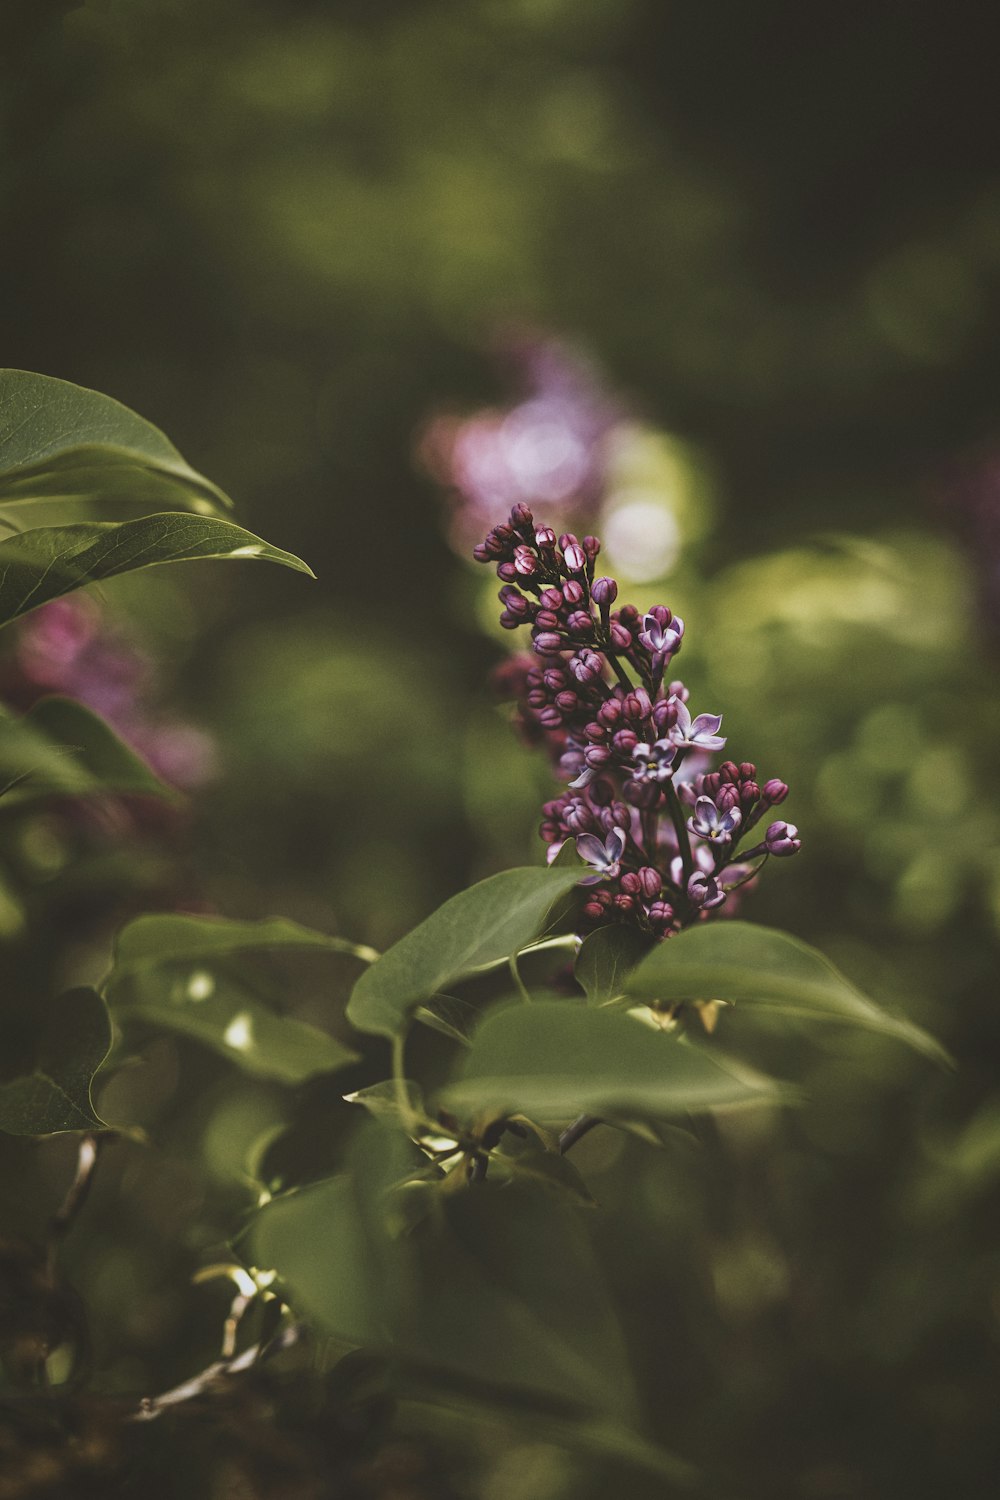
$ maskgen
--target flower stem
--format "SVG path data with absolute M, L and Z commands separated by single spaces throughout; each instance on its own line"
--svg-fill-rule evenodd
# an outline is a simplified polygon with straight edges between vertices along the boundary
M 668 780 L 665 785 L 665 793 L 669 812 L 677 839 L 685 879 L 686 883 L 694 872 L 694 863 L 689 836 L 679 799 L 672 780 Z

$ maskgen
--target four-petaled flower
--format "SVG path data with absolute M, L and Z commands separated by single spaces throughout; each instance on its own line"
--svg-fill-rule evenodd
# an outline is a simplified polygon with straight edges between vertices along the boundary
M 652 744 L 637 744 L 632 751 L 633 768 L 632 776 L 635 781 L 650 781 L 661 782 L 669 779 L 673 773 L 673 765 L 678 748 L 667 739 L 661 739 Z
M 671 742 L 678 748 L 694 748 L 707 752 L 722 750 L 726 743 L 726 738 L 719 735 L 718 731 L 722 721 L 722 715 L 700 714 L 693 719 L 685 702 L 675 698 L 677 718 L 669 733 Z
M 613 827 L 603 842 L 595 834 L 583 834 L 576 837 L 577 850 L 583 860 L 599 873 L 586 877 L 579 884 L 588 885 L 595 884 L 606 878 L 616 879 L 620 872 L 620 862 L 625 850 L 627 839 L 625 832 L 621 828 Z
M 673 617 L 668 624 L 662 624 L 654 614 L 645 614 L 642 623 L 643 628 L 639 635 L 640 642 L 653 656 L 673 654 L 679 649 L 684 632 L 684 621 L 677 617 Z
M 741 810 L 735 806 L 727 811 L 721 811 L 710 798 L 703 796 L 697 798 L 694 816 L 688 820 L 688 829 L 698 837 L 717 844 L 729 843 L 742 820 Z

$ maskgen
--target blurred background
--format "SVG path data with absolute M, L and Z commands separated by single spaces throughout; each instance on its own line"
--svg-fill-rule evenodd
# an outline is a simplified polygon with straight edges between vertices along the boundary
M 18 994 L 99 975 L 113 927 L 134 910 L 185 907 L 250 917 L 277 912 L 383 947 L 470 879 L 543 857 L 536 824 L 551 782 L 492 701 L 487 673 L 512 643 L 495 626 L 495 583 L 467 559 L 473 541 L 519 499 L 571 529 L 596 532 L 636 604 L 668 603 L 688 624 L 680 668 L 701 708 L 725 714 L 730 752 L 792 785 L 785 811 L 807 841 L 796 865 L 772 869 L 744 913 L 814 941 L 874 995 L 936 1032 L 959 1062 L 952 1078 L 874 1038 L 774 1032 L 740 1013 L 724 1019 L 722 1045 L 806 1086 L 795 1115 L 724 1121 L 710 1149 L 671 1151 L 590 1136 L 578 1153 L 605 1210 L 595 1234 L 628 1329 L 656 1437 L 704 1466 L 717 1493 L 810 1499 L 987 1495 L 994 1460 L 1000 1270 L 995 1208 L 1000 1165 L 1000 1036 L 995 979 L 1000 900 L 997 655 L 1000 638 L 1000 156 L 996 132 L 995 19 L 983 4 L 689 4 L 651 0 L 5 0 L 0 58 L 1 361 L 108 391 L 164 428 L 188 459 L 236 497 L 240 522 L 312 563 L 317 583 L 276 569 L 214 565 L 153 571 L 29 619 L 4 645 L 0 693 L 15 708 L 57 689 L 104 712 L 191 800 L 167 816 L 134 807 L 8 815 L 0 828 L 0 968 Z M 289 1093 L 240 1081 L 191 1043 L 138 1039 L 143 1065 L 108 1086 L 109 1117 L 139 1116 L 157 1150 L 121 1145 L 67 1254 L 95 1327 L 96 1386 L 112 1393 L 165 1385 L 210 1359 L 223 1299 L 188 1282 L 252 1201 L 254 1176 L 282 1184 L 332 1169 L 351 1127 L 342 1078 Z M 346 1438 L 324 1458 L 334 1495 L 591 1496 L 618 1482 L 553 1445 L 494 1433 L 410 1435 L 402 1415 L 386 1418 L 360 1460 Z M 0 1205 L 12 1233 L 30 1234 L 57 1202 L 72 1152 L 1 1140 Z M 276 1495 L 242 1435 L 187 1454 L 211 1494 Z M 288 982 L 282 1004 L 336 1029 L 351 979 L 318 969 Z M 382 1077 L 386 1060 L 372 1054 L 357 1080 Z M 245 1153 L 266 1136 L 268 1167 Z

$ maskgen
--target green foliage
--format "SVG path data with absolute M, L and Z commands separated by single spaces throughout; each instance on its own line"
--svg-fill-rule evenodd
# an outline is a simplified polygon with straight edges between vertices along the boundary
M 124 1024 L 135 1020 L 192 1038 L 220 1053 L 251 1075 L 295 1085 L 320 1073 L 336 1071 L 356 1060 L 356 1054 L 316 1026 L 276 1013 L 261 992 L 267 990 L 267 979 L 256 963 L 242 970 L 235 961 L 270 951 L 319 951 L 371 960 L 372 951 L 279 918 L 250 922 L 171 914 L 140 917 L 122 929 L 115 946 L 113 966 L 103 988 L 113 1014 Z
M 35 1064 L 31 1071 L 0 1083 L 0 1130 L 12 1135 L 38 1135 L 103 1128 L 91 1101 L 91 1084 L 111 1046 L 111 1028 L 106 1006 L 93 989 L 77 988 L 66 993 L 46 1006 L 36 1044 Z
M 653 1031 L 628 1015 L 565 1003 L 544 1002 L 501 1009 L 488 1015 L 474 1036 L 470 1050 L 463 1055 L 457 1079 L 443 1090 L 442 1102 L 454 1112 L 522 1113 L 544 1122 L 564 1121 L 580 1113 L 616 1118 L 668 1117 L 776 1098 L 777 1090 L 768 1079 L 731 1073 L 709 1055 L 661 1031 Z
M 198 559 L 249 558 L 275 562 L 311 576 L 311 570 L 295 556 L 272 546 L 225 519 L 166 512 L 120 523 L 94 522 L 62 527 L 39 527 L 0 541 L 0 625 L 5 624 L 44 604 L 90 583 L 154 565 Z
M 579 866 L 569 869 L 523 868 L 500 872 L 453 897 L 388 951 L 362 975 L 355 987 L 348 1008 L 348 1017 L 359 1030 L 394 1037 L 405 1025 L 411 1011 L 463 977 L 502 964 L 537 938 L 555 901 L 579 883 Z
M 607 1004 L 623 995 L 628 974 L 650 949 L 651 941 L 636 929 L 620 924 L 604 926 L 589 934 L 582 943 L 575 963 L 574 974 L 591 1004 Z
M 0 512 L 13 511 L 20 517 L 28 507 L 61 505 L 84 511 L 86 507 L 123 503 L 134 509 L 191 511 L 207 516 L 232 506 L 224 492 L 190 467 L 161 431 L 117 401 L 98 392 L 40 374 L 0 368 Z
M 733 921 L 697 925 L 653 949 L 628 976 L 626 990 L 634 1000 L 669 1003 L 694 999 L 745 1002 L 763 1010 L 800 1020 L 844 1022 L 902 1040 L 939 1063 L 949 1060 L 938 1042 L 916 1025 L 887 1013 L 865 996 L 818 951 L 785 933 L 749 923 Z
M 101 718 L 73 699 L 58 697 L 45 698 L 24 716 L 16 717 L 0 713 L 0 779 L 10 789 L 3 794 L 3 808 L 52 795 L 85 796 L 101 794 L 124 794 L 170 798 L 175 795 Z

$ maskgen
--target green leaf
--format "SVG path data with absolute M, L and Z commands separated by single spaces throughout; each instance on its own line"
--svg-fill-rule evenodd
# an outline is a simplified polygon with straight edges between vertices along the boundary
M 591 1008 L 565 1002 L 547 1002 L 496 1010 L 486 1017 L 461 1061 L 457 1079 L 443 1090 L 439 1101 L 458 1114 L 490 1109 L 505 1114 L 522 1113 L 540 1121 L 563 1121 L 581 1113 L 610 1117 L 665 1117 L 776 1098 L 776 1085 L 760 1076 L 729 1072 L 707 1053 L 661 1031 L 653 1031 L 622 1012 Z
M 209 515 L 232 505 L 225 493 L 189 466 L 163 432 L 118 402 L 98 392 L 32 372 L 0 369 L 0 510 L 50 504 L 81 506 L 122 503 L 151 510 L 188 510 Z
M 98 794 L 176 796 L 103 720 L 74 699 L 52 697 L 41 700 L 27 715 L 16 717 L 0 713 L 0 786 L 11 788 L 3 794 L 3 808 L 50 795 L 88 796 Z
M 310 569 L 300 560 L 226 520 L 180 513 L 164 513 L 123 522 L 92 522 L 61 527 L 41 527 L 8 537 L 0 543 L 0 626 L 46 603 L 88 584 L 148 566 L 197 559 L 252 558 L 275 562 L 312 576 Z
M 658 946 L 632 971 L 627 983 L 628 994 L 635 999 L 669 1002 L 694 999 L 715 999 L 752 1004 L 755 1008 L 804 1020 L 837 1021 L 858 1026 L 902 1040 L 929 1057 L 950 1066 L 948 1055 L 936 1040 L 916 1025 L 885 1011 L 863 994 L 823 954 L 783 932 L 737 920 L 693 926 Z
M 348 1017 L 359 1030 L 393 1037 L 405 1023 L 411 1011 L 461 978 L 504 962 L 538 936 L 553 903 L 580 881 L 580 868 L 562 869 L 527 867 L 501 872 L 456 895 L 390 949 L 358 980 L 348 1005 Z
M 32 1073 L 0 1083 L 0 1130 L 16 1135 L 37 1135 L 104 1128 L 94 1110 L 91 1098 L 92 1080 L 108 1053 L 111 1042 L 111 1028 L 107 1010 L 99 995 L 88 987 L 69 991 L 48 1006 L 38 1041 L 35 1065 Z
M 592 1005 L 608 1004 L 622 995 L 627 976 L 651 947 L 651 939 L 634 928 L 616 924 L 599 928 L 584 939 L 575 963 L 574 974 Z
M 370 962 L 377 956 L 373 949 L 311 929 L 285 918 L 269 918 L 259 921 L 241 921 L 209 916 L 182 914 L 155 914 L 142 916 L 125 925 L 116 938 L 111 984 L 129 971 L 166 961 L 201 962 L 225 956 L 279 949 L 318 949 L 349 955 Z
M 113 967 L 104 987 L 110 1006 L 122 1020 L 137 1019 L 192 1038 L 222 1054 L 249 1074 L 293 1085 L 322 1072 L 336 1071 L 356 1060 L 356 1055 L 328 1034 L 307 1023 L 276 1013 L 259 995 L 263 978 L 235 971 L 234 960 L 268 950 L 319 950 L 369 959 L 373 951 L 279 918 L 250 923 L 198 916 L 166 914 L 140 917 L 125 927 L 116 940 Z

